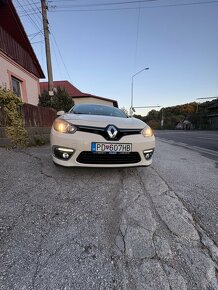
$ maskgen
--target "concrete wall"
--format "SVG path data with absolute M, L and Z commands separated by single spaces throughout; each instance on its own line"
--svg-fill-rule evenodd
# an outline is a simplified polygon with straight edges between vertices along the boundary
M 76 98 L 73 97 L 74 103 L 77 104 L 82 104 L 86 103 L 93 104 L 99 104 L 113 106 L 113 102 L 111 101 L 104 100 L 92 97 L 88 97 Z
M 8 89 L 12 89 L 11 76 L 13 76 L 22 81 L 21 87 L 22 95 L 21 97 L 23 102 L 28 103 L 33 105 L 37 105 L 38 103 L 38 96 L 40 92 L 39 87 L 39 80 L 37 77 L 30 73 L 7 56 L 0 50 L 0 86 L 5 87 Z

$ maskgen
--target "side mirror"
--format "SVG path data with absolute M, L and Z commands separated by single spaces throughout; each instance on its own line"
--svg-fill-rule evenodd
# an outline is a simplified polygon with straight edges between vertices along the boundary
M 63 111 L 58 111 L 57 114 L 57 116 L 61 116 L 65 114 L 65 112 Z

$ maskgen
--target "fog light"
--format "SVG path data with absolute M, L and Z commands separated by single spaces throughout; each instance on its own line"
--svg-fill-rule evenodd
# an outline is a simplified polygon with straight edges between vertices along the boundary
M 62 155 L 64 159 L 68 159 L 69 158 L 69 154 L 65 152 L 62 154 Z
M 146 160 L 152 159 L 151 158 L 153 154 L 154 150 L 144 150 L 143 152 Z
M 54 146 L 53 149 L 53 153 L 55 157 L 59 159 L 66 160 L 70 159 L 70 158 L 73 154 L 75 151 L 74 149 L 61 147 Z
M 146 155 L 145 153 L 145 157 L 147 160 L 150 159 L 150 154 L 148 152 Z

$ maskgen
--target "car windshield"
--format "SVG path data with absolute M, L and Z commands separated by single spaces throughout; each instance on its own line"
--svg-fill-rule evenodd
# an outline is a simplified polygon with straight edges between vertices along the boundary
M 123 118 L 127 118 L 127 115 L 121 110 L 117 108 L 108 106 L 92 104 L 77 104 L 79 105 L 75 105 L 70 111 L 70 113 L 79 114 L 95 115 L 110 116 Z

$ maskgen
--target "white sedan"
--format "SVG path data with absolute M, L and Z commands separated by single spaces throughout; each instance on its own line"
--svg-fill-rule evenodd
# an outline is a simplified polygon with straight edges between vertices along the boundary
M 54 122 L 51 131 L 51 141 L 52 157 L 55 164 L 68 167 L 80 166 L 87 167 L 116 167 L 149 166 L 152 162 L 152 157 L 155 146 L 155 138 L 151 129 L 147 124 L 140 120 L 132 117 L 128 117 L 123 111 L 117 108 L 109 106 L 93 104 L 77 104 L 67 113 L 60 116 Z

